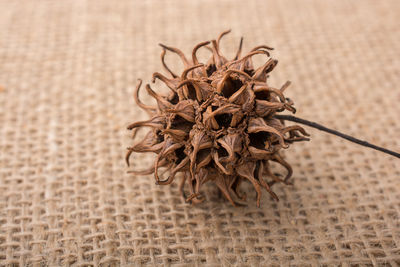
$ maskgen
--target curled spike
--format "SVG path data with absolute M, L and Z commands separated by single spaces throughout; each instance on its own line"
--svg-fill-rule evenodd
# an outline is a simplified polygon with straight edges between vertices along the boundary
M 213 144 L 212 143 L 210 139 L 205 133 L 204 131 L 197 131 L 193 134 L 191 134 L 192 141 L 191 142 L 193 149 L 190 156 L 190 167 L 191 179 L 195 178 L 194 172 L 197 155 L 200 149 L 211 148 Z
M 159 153 L 156 158 L 156 161 L 155 159 L 153 170 L 154 168 L 154 174 L 156 182 L 156 184 L 159 184 L 160 180 L 160 178 L 158 174 L 158 169 L 160 166 L 159 167 L 161 157 L 161 153 Z
M 138 171 L 132 170 L 128 171 L 128 173 L 131 173 L 135 175 L 146 175 L 154 173 L 154 168 L 153 166 L 149 168 L 144 170 L 136 170 Z M 167 160 L 163 159 L 159 164 L 159 167 L 165 167 L 163 166 L 167 165 Z
M 280 90 L 270 87 L 266 86 L 263 86 L 259 87 L 254 87 L 254 92 L 260 92 L 265 91 L 269 93 L 271 93 L 275 95 L 279 98 L 282 103 L 284 103 L 286 100 L 283 94 Z
M 183 100 L 179 102 L 178 102 L 173 109 L 167 109 L 166 112 L 174 113 L 178 115 L 184 119 L 190 122 L 195 122 L 195 111 L 193 105 L 193 101 L 189 100 Z
M 255 108 L 255 113 L 261 117 L 264 117 L 268 115 L 278 109 L 280 109 L 284 107 L 284 104 L 280 102 L 271 102 L 263 100 L 256 99 Z
M 222 32 L 217 39 L 216 44 L 217 42 L 217 48 L 219 49 L 220 42 L 223 36 L 224 36 L 231 32 L 231 29 L 228 30 L 223 32 Z
M 173 105 L 163 97 L 157 94 L 156 92 L 152 90 L 149 84 L 146 84 L 146 89 L 149 94 L 150 95 L 154 98 L 155 98 L 158 104 L 159 109 L 162 110 L 169 109 L 173 108 Z
M 269 53 L 266 51 L 262 50 L 258 50 L 249 53 L 243 57 L 234 61 L 230 62 L 227 67 L 230 68 L 233 66 L 234 69 L 237 69 L 242 71 L 244 70 L 248 60 L 250 60 L 251 57 L 258 54 L 267 54 L 265 55 L 269 56 Z
M 267 73 L 268 73 L 273 70 L 273 68 L 277 65 L 278 61 L 277 60 L 269 59 L 265 64 L 257 69 L 252 77 L 252 78 L 256 80 L 265 82 L 266 81 Z
M 174 140 L 179 141 L 177 142 L 184 140 L 186 138 L 187 134 L 188 133 L 182 130 L 176 129 L 165 129 L 161 131 L 164 133 L 162 134 L 167 134 L 171 136 Z
M 215 150 L 212 154 L 213 159 L 215 163 L 221 172 L 227 175 L 231 175 L 232 174 L 231 171 L 228 170 L 223 166 L 219 160 L 218 152 L 216 151 Z
M 258 161 L 257 163 L 259 167 L 258 170 L 257 175 L 259 183 L 260 181 L 261 186 L 265 188 L 276 201 L 279 201 L 279 199 L 277 195 L 271 189 L 267 182 L 263 179 L 264 167 L 263 161 Z
M 283 135 L 276 129 L 275 128 L 268 125 L 266 123 L 263 118 L 253 118 L 249 120 L 248 127 L 247 129 L 248 133 L 267 132 L 276 135 L 280 144 L 281 144 L 283 148 L 288 148 L 288 145 L 286 144 L 285 143 Z
M 192 58 L 193 64 L 197 65 L 198 64 L 199 64 L 197 57 L 197 55 L 196 54 L 198 49 L 209 44 L 210 42 L 211 41 L 206 41 L 201 43 L 200 43 L 194 47 L 193 51 L 192 52 Z
M 305 136 L 310 136 L 310 134 L 308 134 L 305 130 L 305 129 L 298 125 L 294 125 L 286 127 L 280 131 L 282 132 L 280 133 L 284 134 L 288 132 L 295 131 L 299 131 Z
M 157 138 L 152 131 L 151 131 L 146 134 L 146 135 L 142 140 L 131 147 L 130 146 L 129 151 L 136 152 L 160 152 L 164 144 L 164 142 L 158 142 Z
M 182 178 L 179 184 L 179 191 L 180 191 L 183 198 L 184 199 L 186 200 L 186 198 L 184 190 L 184 186 L 187 179 L 187 172 L 184 172 L 182 176 Z
M 196 97 L 198 101 L 203 101 L 201 100 L 208 98 L 212 93 L 213 95 L 213 88 L 208 83 L 200 81 L 193 79 L 186 79 L 179 84 L 177 88 L 179 88 L 183 86 L 188 84 L 192 84 L 195 89 Z M 188 98 L 189 94 L 188 88 L 186 86 L 184 89 L 183 87 L 185 97 Z
M 185 80 L 187 76 L 188 73 L 194 69 L 201 67 L 202 67 L 205 65 L 201 63 L 199 64 L 198 64 L 194 66 L 192 66 L 188 68 L 183 71 L 181 76 L 181 80 Z
M 288 181 L 292 175 L 293 174 L 293 170 L 291 166 L 277 153 L 275 153 L 273 160 L 279 163 L 284 167 L 285 167 L 288 172 L 285 178 L 284 177 L 284 182 L 287 183 L 288 183 Z
M 172 183 L 177 172 L 178 172 L 184 168 L 187 164 L 189 162 L 189 158 L 187 157 L 185 157 L 181 162 L 170 171 L 170 175 L 169 176 L 166 180 L 162 181 L 158 179 L 157 182 L 158 185 L 166 185 Z
M 201 172 L 199 171 L 208 164 L 209 164 L 212 159 L 212 158 L 211 154 L 207 154 L 204 158 L 204 155 L 202 159 L 201 157 L 199 161 L 196 165 L 196 169 L 195 172 L 197 173 Z
M 188 182 L 189 188 L 189 190 L 191 194 L 186 200 L 186 201 L 190 201 L 195 204 L 204 201 L 204 197 L 202 197 L 199 191 L 200 187 L 200 185 L 204 183 L 206 180 L 210 178 L 209 171 L 206 169 L 201 169 L 199 173 L 196 175 L 195 179 Z M 188 172 L 184 172 L 189 176 Z
M 270 50 L 274 50 L 275 49 L 266 45 L 260 45 L 255 47 L 251 50 L 251 52 L 256 51 L 262 49 Z
M 157 72 L 154 72 L 152 78 L 152 83 L 155 83 L 155 80 L 158 79 L 164 82 L 172 91 L 176 92 L 176 88 L 179 83 L 179 80 L 171 79 L 169 79 L 162 74 Z
M 217 186 L 221 191 L 227 200 L 234 206 L 236 206 L 236 204 L 233 200 L 230 194 L 230 190 L 229 185 L 232 183 L 229 181 L 235 178 L 233 176 L 229 176 L 221 175 L 217 177 L 216 178 L 214 181 Z
M 288 103 L 284 103 L 284 108 L 289 111 L 293 113 L 296 113 L 296 108 L 295 108 L 289 104 Z
M 166 49 L 163 48 L 161 55 L 161 58 L 162 64 L 165 70 L 170 73 L 173 78 L 177 78 L 178 76 L 170 70 L 170 68 L 166 65 L 165 60 Z
M 134 96 L 134 100 L 137 105 L 143 109 L 148 113 L 151 115 L 156 111 L 156 108 L 151 106 L 146 105 L 141 102 L 139 98 L 139 92 L 142 82 L 142 80 L 140 79 L 138 79 L 138 83 L 135 89 L 133 96 Z
M 132 153 L 133 152 L 135 152 L 131 149 L 129 147 L 125 157 L 125 160 L 129 168 L 130 164 L 130 157 Z
M 219 127 L 219 126 L 215 118 L 211 114 L 213 113 L 212 108 L 211 106 L 208 106 L 206 110 L 203 114 L 203 122 L 208 125 L 212 127 L 214 129 L 218 129 Z
M 243 142 L 241 135 L 236 133 L 232 133 L 234 134 L 228 134 L 217 140 L 217 142 L 221 144 L 225 149 L 228 153 L 228 154 L 229 155 L 227 159 L 230 163 L 236 159 L 235 152 L 240 153 L 242 149 L 242 140 Z
M 160 43 L 159 45 L 163 48 L 168 50 L 172 52 L 177 54 L 181 59 L 184 64 L 185 68 L 187 68 L 191 65 L 182 51 L 177 48 L 171 47 L 165 45 Z
M 242 193 L 239 192 L 240 185 L 241 183 L 244 179 L 239 176 L 237 176 L 233 182 L 232 185 L 232 190 L 236 196 L 238 198 L 243 201 L 247 200 L 246 199 L 246 194 L 244 192 Z
M 273 152 L 268 150 L 262 149 L 257 148 L 252 146 L 248 146 L 248 150 L 252 157 L 256 159 L 268 159 Z
M 245 72 L 240 70 L 234 69 L 229 69 L 228 71 L 227 69 L 227 74 L 235 73 L 244 77 L 248 80 L 250 80 L 253 78 L 250 76 Z
M 164 126 L 165 122 L 165 118 L 160 116 L 156 116 L 148 120 L 142 121 L 137 122 L 133 123 L 126 128 L 129 130 L 131 130 L 138 127 L 142 127 L 144 126 L 151 127 L 157 129 L 162 129 Z
M 246 81 L 253 79 L 246 73 L 242 71 L 234 69 L 228 69 L 222 79 L 217 83 L 217 87 L 216 91 L 219 93 L 221 93 L 224 87 L 224 85 L 225 83 L 228 78 L 232 78 L 229 76 L 233 73 L 237 74 L 244 77 Z
M 171 153 L 175 152 L 175 151 L 183 146 L 183 144 L 179 143 L 175 143 L 171 142 L 169 146 L 166 146 L 166 147 L 163 152 L 162 151 L 164 158 L 167 155 L 171 154 Z
M 244 84 L 241 88 L 229 97 L 228 101 L 231 103 L 235 102 L 238 98 L 240 96 L 244 93 L 247 87 L 247 84 Z
M 227 60 L 223 58 L 220 54 L 218 49 L 218 45 L 216 41 L 217 40 L 212 40 L 212 47 L 213 57 L 217 70 L 221 68 L 226 62 Z
M 288 184 L 285 181 L 278 177 L 274 174 L 273 174 L 269 168 L 269 161 L 267 160 L 265 161 L 264 160 L 265 165 L 264 168 L 264 172 L 273 179 L 273 181 L 269 183 L 271 185 L 276 182 Z
M 212 111 L 210 105 L 207 109 L 207 113 L 206 111 L 203 116 L 204 123 L 208 124 L 209 126 L 211 119 L 211 125 L 214 129 L 218 129 L 219 127 L 218 123 L 215 120 L 215 116 L 221 114 L 233 114 L 241 110 L 240 109 L 238 106 L 233 104 L 228 104 L 220 107 L 214 111 Z

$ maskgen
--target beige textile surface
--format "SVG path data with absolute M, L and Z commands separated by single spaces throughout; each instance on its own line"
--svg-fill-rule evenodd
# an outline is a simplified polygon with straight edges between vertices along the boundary
M 126 148 L 132 144 L 126 125 L 147 116 L 133 104 L 132 93 L 138 77 L 150 82 L 152 72 L 161 70 L 159 42 L 181 48 L 188 54 L 197 42 L 216 38 L 221 31 L 231 28 L 233 32 L 222 41 L 222 49 L 228 57 L 234 55 L 241 35 L 245 36 L 244 51 L 263 43 L 276 48 L 272 56 L 280 61 L 271 75 L 270 84 L 278 87 L 287 80 L 293 81 L 286 95 L 295 101 L 299 117 L 308 118 L 385 147 L 400 151 L 400 18 L 400 1 L 211 1 L 0 1 L 0 265 L 38 266 L 43 265 L 100 265 L 251 266 L 336 266 L 396 266 L 400 264 L 400 167 L 399 160 L 311 129 L 312 142 L 293 144 L 284 154 L 294 169 L 293 186 L 274 185 L 280 201 L 275 203 L 264 191 L 261 208 L 255 207 L 255 193 L 247 186 L 249 206 L 234 208 L 211 185 L 205 188 L 206 203 L 192 207 L 180 198 L 176 183 L 172 186 L 156 186 L 152 176 L 133 176 L 128 174 L 124 159 Z M 149 156 L 133 155 L 133 167 L 142 168 L 151 163 Z M 172 54 L 167 55 L 168 62 L 178 62 Z M 143 93 L 143 102 L 151 99 Z M 164 90 L 158 82 L 156 88 Z

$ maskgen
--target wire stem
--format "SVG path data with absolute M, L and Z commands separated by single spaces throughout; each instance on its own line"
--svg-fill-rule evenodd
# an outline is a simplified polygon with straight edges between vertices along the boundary
M 298 123 L 303 124 L 308 126 L 340 137 L 354 143 L 367 147 L 389 154 L 395 157 L 400 158 L 400 153 L 398 153 L 394 151 L 389 150 L 385 148 L 374 145 L 362 140 L 353 137 L 342 133 L 332 129 L 330 129 L 324 126 L 314 122 L 303 119 L 290 115 L 275 115 L 275 118 L 282 120 L 292 121 Z

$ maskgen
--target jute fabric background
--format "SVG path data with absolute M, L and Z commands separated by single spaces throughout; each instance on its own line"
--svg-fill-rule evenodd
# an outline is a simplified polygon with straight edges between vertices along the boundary
M 249 206 L 235 208 L 220 196 L 212 185 L 204 189 L 205 203 L 192 207 L 180 198 L 177 186 L 156 186 L 152 176 L 135 176 L 128 174 L 124 158 L 126 148 L 133 143 L 125 126 L 147 116 L 133 104 L 132 93 L 138 77 L 148 81 L 154 71 L 161 71 L 159 42 L 178 47 L 187 53 L 199 42 L 216 38 L 221 31 L 231 28 L 233 32 L 222 41 L 222 49 L 229 58 L 235 54 L 241 35 L 245 38 L 244 51 L 263 43 L 276 48 L 272 56 L 280 61 L 271 75 L 270 84 L 277 87 L 290 79 L 293 85 L 285 92 L 296 104 L 298 115 L 394 150 L 400 151 L 400 1 L 209 1 L 0 1 L 0 265 L 30 266 L 89 265 L 243 266 L 398 266 L 400 262 L 400 169 L 399 160 L 311 129 L 312 142 L 293 144 L 284 154 L 294 169 L 293 186 L 274 185 L 280 201 L 276 203 L 264 192 L 261 209 L 255 206 L 255 194 L 250 186 L 246 187 Z M 153 161 L 149 156 L 133 155 L 133 168 L 144 168 Z M 176 57 L 169 53 L 166 60 L 179 67 Z M 143 93 L 143 102 L 152 100 Z M 166 90 L 157 82 L 158 90 Z

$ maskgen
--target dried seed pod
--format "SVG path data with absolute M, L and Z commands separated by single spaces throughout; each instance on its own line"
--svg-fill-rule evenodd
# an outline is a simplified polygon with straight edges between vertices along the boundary
M 171 184 L 178 173 L 182 173 L 181 191 L 186 183 L 190 194 L 184 199 L 196 203 L 203 200 L 200 190 L 202 185 L 207 182 L 213 182 L 227 199 L 234 205 L 246 196 L 239 194 L 239 186 L 243 180 L 248 180 L 257 192 L 257 205 L 259 207 L 262 187 L 274 198 L 279 199 L 270 187 L 276 182 L 288 183 L 292 173 L 291 167 L 282 157 L 281 150 L 288 148 L 293 142 L 309 140 L 304 129 L 298 125 L 286 127 L 283 121 L 274 116 L 284 111 L 295 112 L 292 101 L 284 97 L 284 91 L 290 83 L 285 83 L 279 90 L 267 84 L 268 75 L 277 64 L 277 60 L 270 58 L 269 46 L 257 46 L 246 55 L 240 58 L 242 47 L 242 38 L 236 56 L 233 60 L 225 59 L 219 48 L 221 38 L 230 31 L 225 31 L 215 40 L 200 43 L 194 47 L 191 62 L 179 49 L 160 44 L 163 49 L 161 59 L 164 67 L 171 77 L 169 78 L 157 72 L 153 74 L 153 82 L 159 78 L 171 91 L 167 97 L 155 92 L 148 83 L 145 87 L 147 91 L 157 102 L 157 108 L 143 104 L 137 96 L 141 84 L 140 80 L 135 93 L 135 100 L 138 106 L 151 115 L 151 119 L 131 124 L 128 128 L 132 130 L 141 127 L 149 127 L 150 130 L 143 139 L 128 149 L 126 159 L 128 163 L 132 152 L 152 152 L 158 154 L 153 168 L 137 173 L 154 173 L 157 184 Z M 186 68 L 181 75 L 176 75 L 165 63 L 164 56 L 167 51 L 177 54 Z M 208 63 L 200 64 L 195 53 L 202 47 L 210 48 L 211 56 Z M 257 68 L 253 67 L 252 57 L 258 53 L 267 57 L 266 63 Z M 274 174 L 270 168 L 270 161 L 280 164 L 287 170 L 286 174 L 280 175 Z M 166 166 L 170 169 L 167 179 L 160 177 L 158 169 Z

